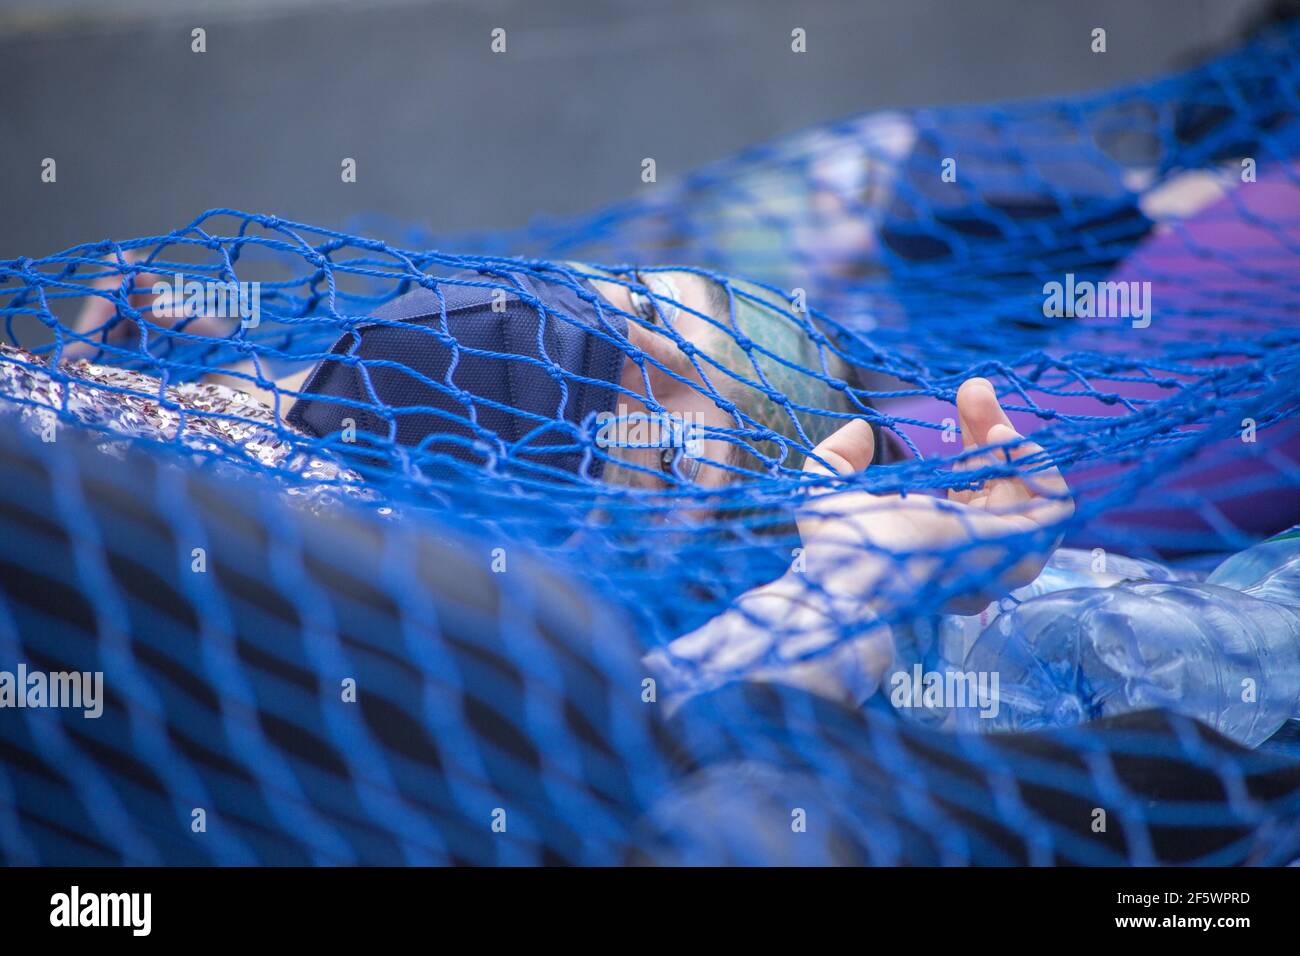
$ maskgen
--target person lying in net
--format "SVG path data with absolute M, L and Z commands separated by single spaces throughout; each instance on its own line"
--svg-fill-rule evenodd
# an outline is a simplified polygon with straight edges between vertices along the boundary
M 429 469 L 454 475 L 461 462 L 483 464 L 492 455 L 527 475 L 645 488 L 681 485 L 709 488 L 777 468 L 797 476 L 804 454 L 836 428 L 870 408 L 848 393 L 849 367 L 833 347 L 809 334 L 815 326 L 768 289 L 733 280 L 723 284 L 695 271 L 645 270 L 618 276 L 576 264 L 540 274 L 523 270 L 462 274 L 390 301 L 339 339 L 327 355 L 306 355 L 292 372 L 272 378 L 250 363 L 211 372 L 203 382 L 229 386 L 279 411 L 290 430 L 344 446 L 350 438 L 377 455 L 397 447 L 414 452 Z M 95 281 L 100 293 L 89 298 L 63 356 L 133 358 L 139 346 L 138 324 L 120 315 L 113 294 L 122 278 L 113 271 Z M 156 310 L 144 291 L 131 298 L 155 345 L 176 329 L 219 340 L 232 336 L 237 323 Z M 142 272 L 135 277 L 135 289 L 146 290 L 165 277 Z
M 990 582 L 996 593 L 971 594 L 948 609 L 972 609 L 1036 577 L 1052 544 L 1052 528 L 1073 510 L 1065 483 L 1051 466 L 947 496 L 876 496 L 835 486 L 880 459 L 878 431 L 858 416 L 847 364 L 818 328 L 767 289 L 683 270 L 615 275 L 575 265 L 548 282 L 526 273 L 470 275 L 395 299 L 339 339 L 326 357 L 259 390 L 255 370 L 239 366 L 169 392 L 171 403 L 192 409 L 191 428 L 218 402 L 223 414 L 272 426 L 287 397 L 297 396 L 282 418 L 283 431 L 326 440 L 354 427 L 370 450 L 390 441 L 426 452 L 431 462 L 483 463 L 483 447 L 493 447 L 535 472 L 640 489 L 696 488 L 702 492 L 773 472 L 807 478 L 822 492 L 801 511 L 802 560 L 780 580 L 749 593 L 711 623 L 650 656 L 669 696 L 685 695 L 744 668 L 856 703 L 872 694 L 893 654 L 889 629 L 873 622 L 955 573 L 942 562 L 919 555 L 978 539 L 991 544 L 980 560 L 994 563 L 994 541 L 1019 533 L 1022 559 Z M 1015 457 L 1041 455 L 1041 450 L 1019 439 L 988 381 L 975 377 L 961 386 L 956 401 L 965 451 L 989 445 L 1012 445 Z M 138 340 L 138 326 L 120 319 L 111 300 L 95 297 L 76 326 L 87 351 L 98 341 L 126 351 Z M 105 368 L 80 360 L 65 369 L 90 380 L 105 376 L 156 406 L 157 380 L 141 373 Z M 641 442 L 621 441 L 618 427 L 638 415 L 683 426 Z M 584 448 L 573 436 L 603 415 L 607 426 Z M 134 300 L 147 324 L 154 321 L 147 296 Z M 176 316 L 160 316 L 153 334 L 164 335 Z M 531 435 L 553 425 L 557 437 Z M 209 323 L 199 330 L 220 335 L 220 326 Z M 565 404 L 558 381 L 569 386 Z

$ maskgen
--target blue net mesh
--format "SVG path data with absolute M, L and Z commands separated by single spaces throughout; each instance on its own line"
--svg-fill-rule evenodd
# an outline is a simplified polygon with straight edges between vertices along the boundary
M 1151 712 L 1038 734 L 947 734 L 898 718 L 877 696 L 854 708 L 771 677 L 845 651 L 873 627 L 903 630 L 963 595 L 1003 593 L 1024 559 L 1061 543 L 1177 562 L 1237 550 L 1298 521 L 1300 285 L 1300 32 L 1290 29 L 1189 73 L 1088 98 L 862 116 L 764 146 L 591 216 L 502 234 L 437 237 L 366 222 L 367 238 L 233 210 L 214 210 L 168 235 L 80 245 L 53 256 L 0 262 L 0 397 L 11 420 L 0 441 L 0 658 L 46 671 L 104 672 L 103 717 L 33 707 L 0 719 L 0 855 L 8 862 L 246 863 L 453 862 L 1283 862 L 1300 854 L 1300 765 L 1280 750 L 1244 751 L 1188 718 Z M 832 551 L 844 568 L 864 552 L 890 569 L 857 595 L 869 622 L 808 574 L 804 587 L 830 610 L 817 618 L 749 612 L 740 596 L 785 574 L 807 546 L 799 518 L 848 516 L 881 496 L 940 497 L 1008 477 L 1045 487 L 1038 519 L 902 549 L 862 540 Z M 961 450 L 955 392 L 971 375 L 989 379 L 1022 435 L 999 456 Z M 409 332 L 408 302 L 425 303 L 414 346 L 441 349 L 437 374 L 416 373 L 367 348 L 365 335 Z M 526 333 L 518 349 L 479 347 L 451 333 L 461 304 L 472 300 Z M 847 475 L 813 448 L 855 417 L 874 427 L 876 463 Z M 710 660 L 674 651 L 675 640 L 725 615 L 763 638 Z M 574 331 L 621 355 L 618 384 L 556 357 Z M 479 386 L 494 367 L 546 410 L 515 408 Z M 640 412 L 574 416 L 602 387 Z M 1055 465 L 1070 483 L 1072 510 L 1047 479 Z

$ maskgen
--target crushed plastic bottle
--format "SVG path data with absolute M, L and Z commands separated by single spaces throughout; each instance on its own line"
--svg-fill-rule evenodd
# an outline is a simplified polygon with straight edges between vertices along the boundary
M 1225 560 L 1204 582 L 1127 581 L 1108 588 L 1074 588 L 1035 597 L 998 616 L 973 643 L 960 669 L 967 674 L 983 675 L 997 698 L 992 706 L 955 709 L 957 727 L 970 730 L 1023 729 L 1064 726 L 1103 716 L 1156 707 L 1190 715 L 1249 747 L 1266 741 L 1295 712 L 1300 695 L 1300 534 L 1293 530 Z
M 1300 526 L 1226 559 L 1207 577 L 1207 582 L 1235 589 L 1259 598 L 1294 607 L 1300 607 Z
M 977 639 L 999 616 L 1034 598 L 1073 588 L 1110 587 L 1127 580 L 1175 581 L 1194 580 L 1194 576 L 1153 562 L 1114 554 L 1098 549 L 1091 551 L 1059 548 L 1051 555 L 1042 572 L 1033 582 L 988 605 L 976 615 L 938 615 L 916 620 L 896 630 L 894 665 L 883 681 L 887 691 L 906 681 L 909 687 L 916 687 L 915 674 L 947 674 L 961 670 L 964 660 Z M 946 702 L 936 707 L 928 706 L 920 695 L 892 695 L 891 701 L 910 718 L 936 726 L 951 726 L 954 718 L 953 708 Z

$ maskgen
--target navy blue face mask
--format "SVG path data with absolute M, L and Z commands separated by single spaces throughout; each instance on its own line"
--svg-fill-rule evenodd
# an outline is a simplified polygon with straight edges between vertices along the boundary
M 422 287 L 380 307 L 372 319 L 340 338 L 309 378 L 286 418 L 293 426 L 316 437 L 345 434 L 352 419 L 358 447 L 373 449 L 388 441 L 475 464 L 511 456 L 514 460 L 599 480 L 605 462 L 578 438 L 579 429 L 592 429 L 595 416 L 614 410 L 627 335 L 627 321 L 608 306 L 597 312 L 600 295 L 587 281 L 575 278 L 577 289 L 518 273 L 496 276 L 465 272 L 454 279 L 487 283 L 494 287 L 439 283 L 439 293 Z M 420 463 L 426 474 L 455 475 L 456 466 L 440 467 L 429 458 Z

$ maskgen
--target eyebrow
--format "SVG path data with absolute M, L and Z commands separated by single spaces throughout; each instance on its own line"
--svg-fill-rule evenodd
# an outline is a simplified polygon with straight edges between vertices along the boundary
M 702 276 L 701 280 L 706 284 L 709 308 L 716 318 L 724 321 L 728 318 L 730 310 L 730 297 L 728 289 L 722 284 L 712 279 Z

